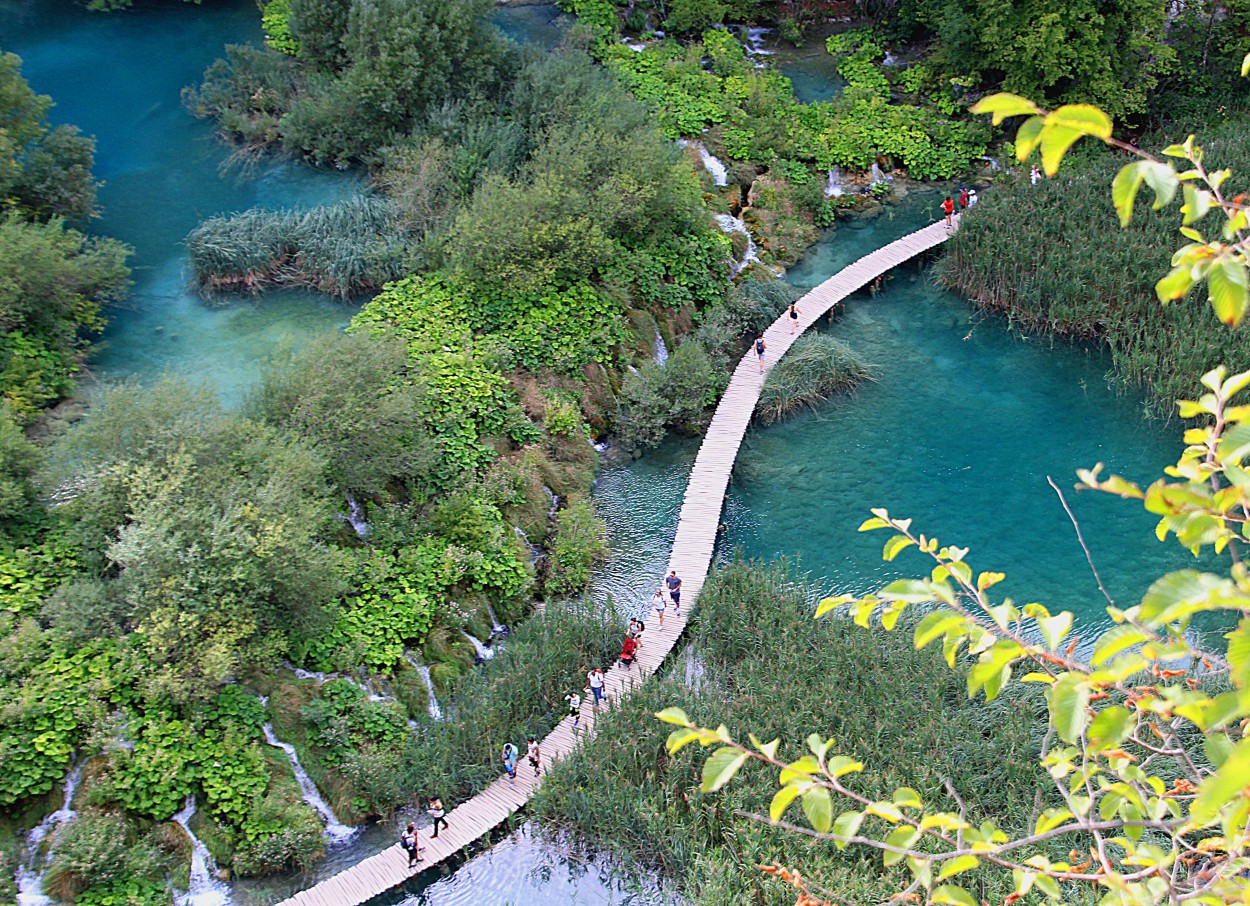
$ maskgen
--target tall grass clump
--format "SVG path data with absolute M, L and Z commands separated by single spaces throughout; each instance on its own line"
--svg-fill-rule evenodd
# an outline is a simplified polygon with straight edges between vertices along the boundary
M 818 596 L 783 563 L 768 565 L 737 562 L 713 574 L 701 595 L 688 651 L 598 723 L 595 739 L 576 755 L 551 769 L 533 808 L 546 822 L 581 833 L 600 845 L 674 879 L 689 904 L 791 906 L 794 889 L 768 881 L 756 866 L 778 860 L 838 892 L 841 902 L 881 903 L 906 884 L 904 868 L 884 869 L 879 856 L 786 832 L 741 814 L 767 814 L 777 774 L 750 764 L 733 784 L 714 796 L 698 791 L 705 752 L 693 745 L 670 757 L 664 746 L 669 728 L 650 716 L 665 707 L 680 706 L 703 726 L 724 723 L 743 737 L 749 729 L 762 739 L 783 738 L 782 757 L 798 758 L 809 732 L 837 739 L 835 752 L 855 756 L 867 765 L 855 785 L 868 796 L 880 797 L 903 785 L 915 787 L 927 801 L 958 809 L 943 786 L 948 779 L 966 804 L 970 822 L 991 815 L 1016 831 L 1027 831 L 1038 793 L 1036 759 L 1046 722 L 1044 700 L 1031 687 L 1012 685 L 992 704 L 968 701 L 963 671 L 949 669 L 935 650 L 915 651 L 907 632 L 864 631 L 845 619 L 812 619 Z M 1009 890 L 986 882 L 979 894 L 997 903 Z
M 1129 228 L 1121 229 L 1111 202 L 1109 186 L 1126 157 L 1106 153 L 1065 170 L 1058 176 L 1031 186 L 1025 171 L 994 188 L 964 221 L 938 269 L 942 282 L 987 309 L 1004 314 L 1021 327 L 1070 338 L 1104 340 L 1112 354 L 1117 380 L 1125 386 L 1146 388 L 1158 412 L 1171 413 L 1174 400 L 1198 393 L 1197 376 L 1222 363 L 1235 371 L 1250 368 L 1250 350 L 1245 331 L 1224 329 L 1208 305 L 1177 303 L 1163 308 L 1155 295 L 1154 281 L 1169 268 L 1171 255 L 1183 240 L 1175 231 L 1175 217 L 1152 213 L 1143 198 Z M 1202 131 L 1208 167 L 1233 169 L 1233 181 L 1225 186 L 1226 194 L 1237 194 L 1250 172 L 1250 144 L 1245 138 L 1250 119 L 1244 116 L 1228 124 Z
M 402 263 L 409 243 L 408 234 L 396 224 L 390 203 L 374 196 L 356 196 L 340 202 L 303 211 L 251 209 L 242 213 L 208 218 L 189 234 L 187 241 L 195 282 L 206 292 L 235 291 L 253 292 L 276 286 L 300 286 L 343 297 L 374 290 L 403 275 Z
M 766 424 L 780 420 L 802 406 L 812 407 L 832 394 L 849 390 L 870 377 L 870 369 L 846 343 L 824 334 L 812 333 L 799 337 L 769 374 L 762 388 L 756 410 L 757 417 Z

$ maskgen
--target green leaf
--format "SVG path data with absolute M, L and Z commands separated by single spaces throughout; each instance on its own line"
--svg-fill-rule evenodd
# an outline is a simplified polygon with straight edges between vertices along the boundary
M 943 906 L 978 906 L 977 902 L 968 891 L 961 887 L 954 885 L 942 885 L 935 888 L 930 898 L 930 904 L 943 904 Z
M 826 763 L 826 768 L 829 774 L 835 778 L 839 778 L 849 773 L 858 772 L 864 770 L 864 764 L 856 760 L 843 756 L 835 756 L 828 759 Z
M 906 787 L 901 787 L 895 790 L 892 798 L 895 805 L 901 808 L 906 807 L 910 807 L 919 809 L 923 809 L 923 803 L 918 792 L 912 788 Z
M 698 740 L 702 734 L 697 730 L 684 728 L 680 728 L 671 732 L 668 737 L 666 743 L 666 749 L 670 754 L 674 754 L 691 742 Z
M 1244 77 L 1250 75 L 1250 54 L 1249 52 L 1243 60 L 1241 68 L 1241 76 Z
M 1250 774 L 1250 738 L 1241 740 L 1225 759 L 1217 773 L 1204 779 L 1198 789 L 1198 794 L 1190 809 L 1190 822 L 1197 827 L 1202 827 L 1213 821 L 1220 812 L 1233 801 L 1242 797 Z
M 734 777 L 748 758 L 748 754 L 731 747 L 724 747 L 719 749 L 708 758 L 703 767 L 702 776 L 702 791 L 707 792 L 715 792 L 719 790 Z
M 683 709 L 675 707 L 670 707 L 656 713 L 654 716 L 663 722 L 680 726 L 690 726 L 691 723 L 686 713 Z
M 1048 176 L 1052 176 L 1056 174 L 1063 157 L 1069 149 L 1083 134 L 1080 130 L 1062 125 L 1053 125 L 1048 121 L 1044 126 L 1041 136 L 1041 153 L 1043 169 Z
M 797 784 L 791 784 L 780 788 L 773 798 L 770 805 L 770 820 L 775 823 L 779 821 L 786 810 L 793 801 L 802 792 L 802 788 Z
M 1112 123 L 1109 117 L 1099 108 L 1086 104 L 1072 104 L 1061 106 L 1046 117 L 1047 126 L 1060 125 L 1077 130 L 1083 135 L 1088 135 L 1107 141 L 1112 137 Z
M 991 114 L 993 125 L 1000 125 L 1004 118 L 1023 115 L 1035 115 L 1040 112 L 1038 107 L 1029 100 L 1010 93 L 997 93 L 981 99 L 971 108 L 971 112 L 976 115 Z
M 1032 116 L 1022 124 L 1017 133 L 1016 144 L 1017 158 L 1021 161 L 1026 161 L 1040 143 L 1043 129 L 1044 121 L 1041 116 Z
M 1138 161 L 1126 165 L 1119 170 L 1112 182 L 1112 201 L 1119 216 L 1121 228 L 1126 227 L 1131 223 L 1135 199 L 1145 178 L 1143 166 L 1146 162 Z
M 762 753 L 770 759 L 775 759 L 780 740 L 775 739 L 768 743 L 761 743 L 754 733 L 749 733 L 750 742 Z
M 904 535 L 896 535 L 888 539 L 884 546 L 883 550 L 882 559 L 887 562 L 894 560 L 901 551 L 915 544 L 913 540 Z
M 1155 284 L 1156 296 L 1164 303 L 1181 299 L 1189 292 L 1195 282 L 1190 266 L 1176 266 Z
M 976 856 L 965 854 L 948 860 L 943 863 L 937 879 L 939 881 L 945 880 L 958 874 L 977 867 L 980 861 Z
M 1235 686 L 1243 689 L 1250 688 L 1250 619 L 1243 619 L 1234 631 L 1224 635 L 1228 642 L 1226 658 L 1230 669 L 1230 678 Z
M 818 786 L 813 786 L 802 794 L 802 806 L 805 814 L 814 829 L 821 833 L 828 833 L 832 826 L 833 816 L 831 795 L 828 789 Z
M 1091 749 L 1095 751 L 1116 748 L 1130 735 L 1136 724 L 1133 713 L 1123 706 L 1113 704 L 1099 712 L 1090 723 L 1087 734 Z
M 1092 659 L 1093 666 L 1099 667 L 1116 655 L 1130 648 L 1147 640 L 1150 635 L 1136 627 L 1126 623 L 1112 628 L 1101 635 L 1096 643 Z
M 963 616 L 953 611 L 942 609 L 929 613 L 918 623 L 914 633 L 914 646 L 918 650 L 923 648 L 952 629 L 963 625 L 966 620 Z
M 1065 673 L 1048 689 L 1048 698 L 1051 723 L 1062 740 L 1071 744 L 1077 742 L 1088 724 L 1089 720 L 1087 709 L 1090 692 L 1083 676 L 1077 673 Z
M 845 838 L 852 838 L 856 836 L 865 816 L 863 812 L 847 812 L 839 815 L 833 824 L 832 831 L 835 835 Z M 837 849 L 844 849 L 848 844 L 841 840 L 837 842 Z
M 1250 295 L 1248 291 L 1246 266 L 1240 261 L 1232 258 L 1225 258 L 1207 272 L 1207 278 L 1210 302 L 1218 317 L 1226 326 L 1235 327 L 1244 317 Z
M 1053 652 L 1067 635 L 1071 627 L 1073 619 L 1072 614 L 1067 611 L 1047 618 L 1043 618 L 1036 621 L 1048 649 Z
M 900 849 L 909 849 L 921 833 L 919 828 L 909 825 L 902 825 L 893 829 L 887 836 L 883 842 L 890 846 L 896 847 Z M 904 858 L 906 854 L 887 851 L 883 852 L 884 864 L 888 867 L 896 864 Z

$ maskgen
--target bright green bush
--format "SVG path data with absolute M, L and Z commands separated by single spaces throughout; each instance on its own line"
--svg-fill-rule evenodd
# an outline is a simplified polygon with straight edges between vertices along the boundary
M 590 497 L 581 497 L 558 512 L 556 518 L 556 535 L 545 590 L 549 596 L 565 595 L 583 590 L 589 584 L 591 567 L 608 554 L 606 523 L 595 512 Z
M 375 703 L 355 684 L 345 680 L 330 680 L 320 687 L 319 696 L 302 708 L 302 717 L 310 727 L 310 738 L 322 751 L 322 759 L 331 765 L 341 762 L 362 746 L 394 747 L 409 737 L 404 708 L 396 702 Z
M 292 56 L 300 56 L 300 43 L 292 36 L 289 22 L 290 8 L 290 0 L 270 0 L 262 5 L 262 27 L 266 35 L 265 44 L 282 53 Z

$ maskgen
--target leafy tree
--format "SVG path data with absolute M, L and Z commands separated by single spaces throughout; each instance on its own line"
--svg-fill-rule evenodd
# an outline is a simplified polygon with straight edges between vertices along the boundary
M 58 216 L 84 220 L 94 212 L 96 185 L 90 174 L 95 143 L 71 126 L 50 127 L 45 116 L 52 103 L 50 97 L 36 94 L 20 74 L 20 58 L 10 53 L 0 54 L 0 208 L 14 205 L 41 217 Z
M 35 500 L 35 490 L 31 481 L 41 461 L 40 451 L 26 437 L 18 426 L 13 411 L 6 405 L 0 405 L 0 524 L 13 524 L 28 515 Z
M 421 424 L 420 415 L 426 409 L 425 392 L 410 374 L 411 366 L 403 342 L 384 335 L 333 333 L 315 341 L 299 352 L 288 350 L 279 353 L 265 369 L 261 383 L 249 401 L 248 409 L 258 418 L 310 442 L 328 462 L 330 478 L 347 493 L 380 494 L 392 483 L 427 473 L 439 454 L 436 446 Z
M 1185 432 L 1186 449 L 1166 476 L 1144 489 L 1119 475 L 1103 476 L 1101 465 L 1078 472 L 1081 488 L 1139 501 L 1160 519 L 1157 532 L 1194 552 L 1232 553 L 1227 574 L 1184 569 L 1158 578 L 1138 604 L 1122 608 L 1107 595 L 1113 627 L 1095 639 L 1088 663 L 1078 654 L 1072 614 L 990 597 L 1003 573 L 974 570 L 966 549 L 940 543 L 879 508 L 859 530 L 890 530 L 882 555 L 889 560 L 914 547 L 931 570 L 926 578 L 898 580 L 869 595 L 840 595 L 820 602 L 816 616 L 844 607 L 866 629 L 876 618 L 890 631 L 910 607 L 926 611 L 913 630 L 918 649 L 941 640 L 947 663 L 968 663 L 967 693 L 995 699 L 1013 677 L 1047 686 L 1049 729 L 1039 760 L 1054 789 L 1035 809 L 1031 834 L 1011 837 L 992 821 L 969 824 L 960 798 L 927 803 L 907 785 L 885 798 L 867 795 L 853 777 L 866 765 L 816 733 L 806 741 L 811 754 L 792 760 L 780 757 L 780 740 L 737 742 L 726 728 L 697 728 L 679 708 L 659 712 L 660 719 L 678 726 L 667 742 L 673 752 L 692 742 L 718 747 L 703 767 L 703 789 L 720 790 L 751 759 L 781 770 L 767 820 L 777 824 L 797 799 L 814 834 L 843 848 L 854 843 L 879 850 L 886 866 L 905 865 L 912 878 L 900 895 L 942 904 L 976 905 L 965 874 L 978 869 L 1010 871 L 1014 886 L 1009 902 L 1028 896 L 1051 902 L 1073 901 L 1093 885 L 1104 904 L 1231 903 L 1250 896 L 1250 735 L 1250 581 L 1238 550 L 1250 535 L 1249 406 L 1236 402 L 1250 385 L 1250 372 L 1230 376 L 1222 366 L 1203 375 L 1204 396 L 1178 404 L 1181 417 L 1200 421 Z M 1078 104 L 1047 112 L 1018 96 L 996 95 L 980 102 L 973 112 L 1027 117 L 1017 136 L 1017 156 L 1026 161 L 1039 146 L 1044 170 L 1053 175 L 1071 144 L 1088 134 L 1139 156 L 1114 178 L 1111 195 L 1123 223 L 1129 222 L 1140 186 L 1151 185 L 1158 208 L 1168 205 L 1183 185 L 1183 245 L 1156 289 L 1161 302 L 1175 301 L 1203 282 L 1215 313 L 1230 328 L 1241 322 L 1250 303 L 1250 207 L 1221 191 L 1228 172 L 1208 170 L 1193 137 L 1164 150 L 1183 170 L 1113 139 L 1111 120 L 1098 109 Z M 800 904 L 824 903 L 818 887 L 799 873 L 777 865 L 763 867 L 797 889 Z M 1225 652 L 1208 651 L 1199 628 L 1214 625 L 1225 635 Z
M 300 60 L 315 68 L 334 72 L 341 68 L 346 59 L 343 43 L 352 4 L 350 0 L 289 0 L 287 20 L 291 36 L 298 46 L 297 54 Z

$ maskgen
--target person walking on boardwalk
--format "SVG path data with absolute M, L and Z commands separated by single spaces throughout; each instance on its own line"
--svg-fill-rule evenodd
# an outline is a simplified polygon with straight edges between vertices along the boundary
M 637 618 L 631 618 L 629 626 L 629 634 L 635 638 L 639 649 L 641 646 L 641 641 L 646 627 L 644 622 Z
M 682 581 L 677 575 L 675 570 L 670 570 L 669 576 L 665 578 L 665 583 L 668 589 L 670 597 L 674 605 L 675 613 L 680 614 L 680 597 Z
M 427 812 L 433 820 L 433 828 L 432 839 L 437 839 L 440 827 L 440 822 L 443 829 L 447 828 L 448 824 L 445 817 L 446 813 L 440 798 L 436 796 L 428 800 L 428 807 Z
M 791 321 L 791 336 L 795 333 L 799 316 L 799 313 L 795 303 L 791 302 L 788 313 Z
M 970 208 L 976 205 L 978 200 L 977 192 L 975 188 L 972 188 L 969 193 L 969 202 L 968 207 Z
M 948 194 L 942 203 L 942 208 L 947 229 L 949 232 L 953 227 L 953 214 L 955 205 L 953 199 Z
M 620 660 L 627 670 L 632 668 L 636 657 L 638 645 L 637 641 L 631 633 L 624 639 Z
M 969 189 L 961 187 L 958 202 L 959 200 L 959 206 L 961 213 L 970 205 L 969 195 Z
M 578 728 L 580 723 L 580 710 L 582 702 L 581 696 L 575 691 L 564 697 L 568 704 L 568 710 L 569 716 L 573 718 L 573 727 L 575 731 Z
M 401 836 L 400 841 L 401 845 L 407 853 L 408 857 L 408 868 L 413 868 L 416 864 L 422 860 L 419 854 L 423 849 L 419 844 L 418 834 L 414 823 L 410 822 Z
M 539 776 L 541 768 L 541 753 L 539 744 L 536 738 L 531 736 L 528 740 L 527 755 L 528 759 L 534 770 L 535 777 Z
M 516 746 L 510 742 L 504 745 L 502 752 L 502 759 L 505 771 L 511 780 L 516 780 L 516 768 L 519 755 L 519 752 Z
M 761 333 L 755 341 L 754 348 L 759 360 L 759 370 L 761 374 L 764 372 L 764 363 L 767 345 L 763 335 Z
M 600 703 L 605 700 L 604 689 L 604 676 L 601 668 L 595 667 L 589 671 L 587 678 L 593 701 L 593 705 L 596 709 Z
M 661 586 L 652 597 L 651 601 L 651 605 L 655 610 L 658 616 L 659 627 L 661 631 L 663 630 L 664 620 L 667 604 L 663 589 Z

